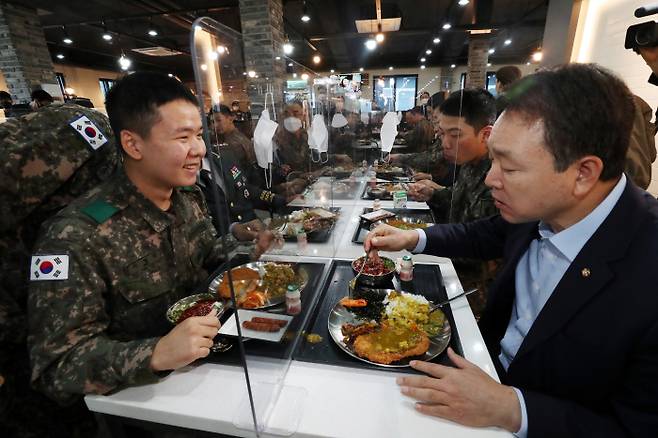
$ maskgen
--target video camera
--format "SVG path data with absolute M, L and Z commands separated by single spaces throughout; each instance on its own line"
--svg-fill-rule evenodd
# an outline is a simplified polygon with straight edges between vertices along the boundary
M 624 48 L 630 49 L 639 54 L 639 49 L 643 47 L 653 47 L 658 46 L 658 22 L 652 21 L 641 23 L 636 25 L 630 26 L 627 30 Z M 658 4 L 655 4 L 637 8 L 634 13 L 635 17 L 641 18 L 656 14 L 658 13 Z

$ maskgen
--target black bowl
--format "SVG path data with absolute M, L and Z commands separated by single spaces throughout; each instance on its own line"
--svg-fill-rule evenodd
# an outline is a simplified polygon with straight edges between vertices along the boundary
M 370 286 L 376 287 L 390 285 L 391 282 L 395 274 L 395 263 L 392 259 L 385 257 L 380 257 L 382 260 L 390 262 L 390 264 L 393 267 L 391 271 L 384 274 L 375 276 L 370 274 L 363 273 L 358 277 L 357 282 L 363 284 Z M 354 260 L 351 264 L 353 271 L 358 275 L 359 270 L 355 268 L 355 262 L 363 258 L 364 257 L 359 258 Z

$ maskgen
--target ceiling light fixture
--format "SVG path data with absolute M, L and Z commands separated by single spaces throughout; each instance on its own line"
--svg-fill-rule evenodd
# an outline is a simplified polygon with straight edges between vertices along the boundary
M 148 32 L 147 32 L 149 36 L 154 37 L 158 36 L 158 33 L 156 29 L 153 28 L 149 29 Z
M 369 38 L 365 43 L 366 48 L 371 51 L 376 49 L 375 48 L 377 47 L 377 43 L 375 39 Z
M 314 64 L 319 64 L 321 61 L 321 57 L 319 55 L 315 55 L 314 57 L 313 55 L 313 60 Z
M 311 17 L 310 19 L 307 8 L 305 0 L 303 3 L 303 12 L 301 17 L 301 21 L 305 23 L 310 21 Z
M 364 70 L 363 66 L 362 68 L 361 66 L 359 69 L 360 72 L 363 72 Z
M 420 60 L 421 62 L 425 62 L 426 60 L 425 56 L 424 58 L 423 56 Z
M 445 30 L 448 30 L 452 27 L 450 23 L 446 23 L 441 27 Z
M 149 25 L 147 33 L 149 36 L 154 37 L 158 36 L 159 33 L 157 27 L 153 25 L 152 20 L 152 18 L 149 18 Z
M 491 67 L 492 64 L 491 63 L 487 63 L 487 67 Z
M 301 76 L 302 79 L 306 81 L 307 79 L 308 81 L 309 75 L 307 73 L 303 73 Z
M 384 41 L 385 37 L 383 33 L 381 32 L 380 32 L 375 35 L 375 39 L 377 43 L 382 43 Z
M 221 45 L 219 45 L 216 50 L 217 50 L 217 53 L 221 55 L 227 52 L 227 48 L 225 46 Z
M 439 44 L 441 40 L 439 40 L 441 39 L 437 37 L 433 39 L 433 43 L 435 44 Z
M 297 78 L 297 73 L 293 73 L 292 77 L 293 75 L 293 78 Z
M 205 64 L 201 64 L 200 66 L 201 70 L 206 71 L 207 71 L 207 65 Z
M 111 41 L 113 38 L 110 32 L 109 32 L 105 23 L 105 21 L 102 22 L 104 30 L 102 37 L 105 41 Z
M 69 45 L 73 43 L 73 41 L 68 34 L 68 33 L 65 26 L 62 26 L 63 31 L 64 35 L 62 40 L 65 44 L 69 44 Z
M 494 48 L 490 48 L 488 51 L 489 54 L 493 54 L 495 53 L 495 49 Z
M 459 0 L 458 3 L 458 5 L 463 6 L 465 6 L 469 4 L 469 0 Z
M 284 43 L 283 48 L 284 54 L 289 55 L 293 53 L 294 47 L 291 43 L 287 41 L 288 42 Z
M 428 55 L 430 55 L 432 52 L 432 50 L 430 49 L 428 49 L 424 52 Z
M 507 46 L 511 44 L 512 42 L 512 40 L 511 39 L 507 39 L 504 41 L 504 45 Z
M 252 70 L 248 71 L 248 75 L 251 79 L 252 78 L 256 77 L 256 72 Z
M 532 54 L 532 57 L 533 61 L 538 62 L 542 61 L 543 57 L 543 54 L 541 50 L 538 50 Z
M 427 67 L 425 65 L 421 65 L 420 68 L 420 69 L 424 69 Z
M 333 69 L 331 69 L 330 72 L 333 73 L 336 71 Z
M 289 63 L 288 64 L 289 67 L 293 67 L 293 63 L 291 62 Z
M 394 67 L 393 66 L 389 66 L 388 69 L 390 71 L 394 69 Z
M 118 61 L 119 65 L 122 70 L 127 71 L 130 67 L 132 63 L 131 59 L 127 57 L 122 52 L 121 56 Z
M 452 69 L 456 68 L 456 65 L 455 64 L 451 64 L 451 68 L 454 68 Z
M 282 58 L 280 56 L 276 56 L 275 59 L 275 60 L 279 60 Z
M 62 54 L 60 53 L 55 56 L 59 59 L 64 59 L 65 56 Z

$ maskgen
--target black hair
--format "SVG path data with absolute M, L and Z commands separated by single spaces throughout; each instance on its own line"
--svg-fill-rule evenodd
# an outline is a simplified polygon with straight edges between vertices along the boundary
M 31 94 L 31 99 L 40 102 L 46 102 L 50 103 L 54 102 L 54 100 L 52 96 L 47 92 L 41 89 L 35 89 Z
M 491 125 L 495 122 L 497 113 L 495 101 L 494 97 L 487 91 L 483 89 L 466 89 L 452 92 L 440 106 L 440 112 L 445 115 L 457 117 L 464 117 L 467 124 L 473 127 L 476 133 L 486 126 Z
M 215 112 L 218 113 L 219 113 L 225 116 L 235 116 L 235 115 L 231 109 L 227 106 L 223 104 L 221 104 L 218 111 Z
M 152 127 L 159 119 L 159 107 L 173 101 L 182 100 L 197 106 L 198 102 L 194 95 L 181 83 L 176 79 L 160 73 L 142 72 L 135 72 L 119 80 L 108 92 L 105 103 L 111 126 L 117 139 L 117 144 L 120 150 L 120 134 L 122 130 L 129 130 L 137 133 L 144 138 L 148 138 Z
M 0 108 L 2 108 L 3 107 L 5 103 L 9 103 L 13 102 L 13 100 L 10 94 L 6 91 L 2 90 L 1 92 L 0 90 Z
M 424 96 L 422 95 L 427 95 L 428 99 L 430 97 L 430 93 L 427 91 L 422 91 L 419 93 L 419 97 Z
M 415 106 L 417 107 L 414 107 L 407 111 L 410 113 L 414 113 L 424 115 L 423 107 L 422 109 L 420 106 Z
M 429 101 L 428 104 L 429 105 L 434 109 L 438 108 L 445 100 L 445 93 L 443 92 L 437 92 L 431 96 Z
M 543 124 L 545 145 L 554 158 L 554 169 L 559 172 L 565 171 L 573 162 L 587 155 L 594 155 L 601 159 L 604 166 L 600 178 L 603 182 L 620 176 L 624 169 L 634 117 L 633 95 L 623 81 L 607 69 L 594 64 L 571 64 L 539 72 L 522 79 L 512 86 L 507 93 L 509 102 L 505 112 L 520 115 L 528 124 L 540 120 Z
M 505 89 L 509 87 L 512 83 L 518 80 L 522 77 L 522 72 L 518 67 L 514 66 L 504 66 L 496 71 L 496 80 L 501 83 L 501 86 Z

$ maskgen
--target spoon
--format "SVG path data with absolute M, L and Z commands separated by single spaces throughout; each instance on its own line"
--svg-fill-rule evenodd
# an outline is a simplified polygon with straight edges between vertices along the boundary
M 365 267 L 368 260 L 368 252 L 363 255 L 364 260 L 360 269 L 356 276 L 349 282 L 349 296 L 350 298 L 354 295 L 353 294 L 354 289 L 355 291 L 356 281 L 358 278 L 362 273 Z

